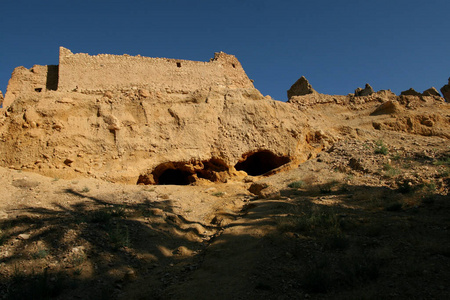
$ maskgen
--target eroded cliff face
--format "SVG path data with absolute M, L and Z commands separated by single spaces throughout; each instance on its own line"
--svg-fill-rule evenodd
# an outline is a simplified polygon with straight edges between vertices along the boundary
M 440 96 L 397 96 L 389 91 L 382 91 L 365 96 L 350 95 L 344 96 L 323 95 L 317 92 L 294 94 L 286 104 L 262 96 L 245 73 L 235 57 L 219 52 L 210 62 L 195 62 L 137 57 L 77 54 L 61 48 L 60 66 L 35 66 L 30 70 L 20 67 L 15 70 L 9 83 L 5 100 L 7 104 L 0 117 L 0 166 L 31 171 L 57 178 L 92 177 L 133 184 L 198 184 L 242 179 L 248 176 L 268 175 L 297 165 L 330 148 L 335 141 L 349 138 L 369 138 L 372 130 L 404 131 L 415 134 L 439 136 L 448 140 L 450 127 L 449 106 Z M 128 76 L 139 61 L 149 69 L 141 67 L 136 76 Z M 93 68 L 96 75 L 94 84 L 83 75 Z M 119 70 L 122 65 L 124 71 L 113 80 L 113 70 Z M 167 73 L 162 72 L 167 64 Z M 154 74 L 153 80 L 147 74 Z
M 322 149 L 322 144 L 312 145 L 306 141 L 310 131 L 303 115 L 289 104 L 254 96 L 254 90 L 215 88 L 187 101 L 178 101 L 179 94 L 160 95 L 141 90 L 108 92 L 103 95 L 88 95 L 74 92 L 66 93 L 55 91 L 19 96 L 10 107 L 2 121 L 2 144 L 0 151 L 1 165 L 17 168 L 23 168 L 56 177 L 92 176 L 114 181 L 150 184 L 158 183 L 161 175 L 168 169 L 182 171 L 180 182 L 190 183 L 199 180 L 224 181 L 233 176 L 246 174 L 235 170 L 234 166 L 248 158 L 259 159 L 258 163 L 240 169 L 254 175 L 260 175 L 289 163 L 294 164 L 305 160 Z M 271 165 L 258 172 L 261 163 Z
M 91 176 L 113 181 L 148 184 L 189 184 L 195 182 L 226 181 L 232 178 L 270 173 L 279 168 L 297 164 L 313 156 L 323 148 L 322 143 L 309 143 L 307 137 L 310 131 L 303 114 L 289 104 L 276 101 L 262 95 L 254 86 L 235 57 L 219 52 L 209 63 L 176 60 L 121 56 L 73 54 L 67 49 L 61 48 L 60 64 L 58 70 L 45 66 L 35 66 L 30 70 L 20 67 L 15 70 L 9 83 L 7 96 L 8 108 L 2 119 L 0 156 L 2 166 L 24 169 L 55 177 Z M 97 82 L 85 81 L 91 68 Z M 140 66 L 134 76 L 124 76 L 132 72 L 135 65 Z M 122 67 L 122 72 L 112 79 L 113 71 Z M 145 77 L 151 73 L 153 78 Z

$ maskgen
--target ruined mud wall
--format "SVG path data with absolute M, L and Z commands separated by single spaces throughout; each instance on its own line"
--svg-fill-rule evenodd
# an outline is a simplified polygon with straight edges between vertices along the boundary
M 94 56 L 82 53 L 74 54 L 68 49 L 61 47 L 60 52 L 58 91 L 96 91 L 128 89 L 132 87 L 146 88 L 150 90 L 172 92 L 194 91 L 201 89 L 208 89 L 213 86 L 223 86 L 231 88 L 254 88 L 252 83 L 246 74 L 236 57 L 221 52 L 215 54 L 215 57 L 208 62 L 201 62 L 184 60 L 122 55 L 123 56 L 103 54 Z
M 11 105 L 18 96 L 33 93 L 40 93 L 49 90 L 56 90 L 58 81 L 58 66 L 52 65 L 44 66 L 38 65 L 34 65 L 30 70 L 22 66 L 16 68 L 13 72 L 9 81 L 3 104 L 3 107 L 7 107 Z

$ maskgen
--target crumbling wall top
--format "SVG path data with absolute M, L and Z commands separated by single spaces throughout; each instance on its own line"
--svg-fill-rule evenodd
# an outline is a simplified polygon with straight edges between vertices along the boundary
M 236 57 L 222 52 L 215 53 L 214 58 L 207 62 L 162 58 L 153 58 L 140 56 L 100 54 L 93 56 L 83 53 L 74 54 L 68 49 L 61 46 L 60 51 L 58 90 L 65 91 L 81 90 L 81 91 L 121 89 L 132 86 L 147 88 L 153 90 L 164 90 L 169 89 L 177 91 L 191 91 L 217 85 L 222 85 L 231 88 L 255 88 Z

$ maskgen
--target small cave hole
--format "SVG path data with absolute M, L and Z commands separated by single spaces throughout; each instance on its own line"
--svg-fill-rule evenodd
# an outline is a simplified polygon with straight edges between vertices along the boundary
M 236 66 L 233 62 L 232 67 L 235 68 L 236 68 Z
M 42 88 L 36 88 L 34 89 L 36 92 L 40 92 L 38 93 L 42 92 Z
M 178 62 L 176 63 L 178 68 L 181 68 L 181 64 L 182 63 Z
M 271 152 L 267 150 L 263 150 L 261 151 L 251 152 L 247 154 L 243 155 L 243 159 L 235 165 L 235 169 L 239 171 L 245 171 L 248 175 L 255 176 L 263 175 L 289 162 L 290 162 L 290 158 L 286 156 L 278 156 Z

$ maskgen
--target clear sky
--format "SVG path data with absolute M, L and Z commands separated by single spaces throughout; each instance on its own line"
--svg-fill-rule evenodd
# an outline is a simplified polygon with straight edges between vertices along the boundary
M 219 1 L 209 0 L 196 1 L 180 0 L 129 0 L 125 1 L 103 0 L 1 0 L 0 5 L 0 89 L 5 93 L 8 80 L 15 67 L 22 66 L 29 68 L 36 64 L 45 65 L 58 63 L 59 45 L 68 48 L 75 53 L 81 52 L 95 55 L 100 53 L 137 55 L 207 61 L 218 51 L 234 54 L 239 60 L 257 88 L 264 94 L 283 101 L 287 100 L 286 91 L 300 76 L 305 76 L 316 90 L 321 93 L 346 95 L 369 82 L 375 90 L 390 89 L 397 94 L 412 87 L 421 92 L 434 85 L 438 90 L 446 83 L 450 75 L 450 0 L 359 0 L 312 0 L 308 1 L 258 0 Z

